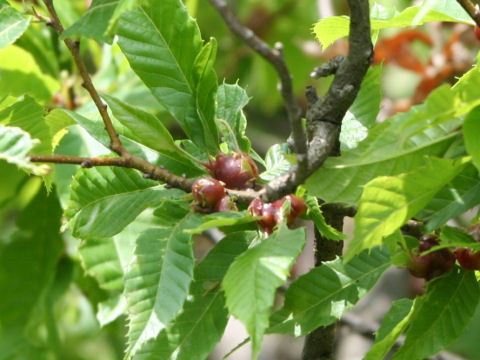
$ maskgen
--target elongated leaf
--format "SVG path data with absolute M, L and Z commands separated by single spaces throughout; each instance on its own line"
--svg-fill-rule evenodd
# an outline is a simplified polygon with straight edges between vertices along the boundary
M 375 284 L 384 271 L 391 265 L 388 251 L 384 248 L 380 249 L 376 248 L 369 253 L 365 251 L 354 258 L 347 264 L 343 264 L 340 258 L 323 264 L 319 267 L 313 269 L 308 273 L 300 277 L 291 284 L 285 295 L 285 302 L 284 309 L 279 310 L 285 315 L 289 313 L 293 315 L 293 320 L 286 319 L 287 324 L 292 320 L 297 336 L 306 334 L 321 326 L 326 326 L 341 318 L 344 313 L 355 305 Z
M 256 359 L 258 354 L 265 331 L 269 324 L 269 313 L 273 305 L 276 290 L 287 278 L 291 267 L 303 248 L 305 241 L 304 229 L 288 230 L 284 224 L 279 230 L 266 239 L 237 258 L 229 268 L 222 282 L 222 287 L 225 292 L 227 306 L 230 313 L 243 322 L 252 340 L 252 358 Z
M 212 89 L 212 54 L 208 54 L 211 49 L 211 45 L 207 45 L 202 52 L 202 42 L 199 29 L 195 21 L 191 19 L 183 3 L 179 0 L 165 0 L 160 7 L 154 0 L 146 1 L 140 8 L 124 13 L 118 23 L 119 45 L 129 61 L 132 68 L 150 89 L 153 94 L 180 124 L 187 135 L 199 146 L 212 154 L 216 154 L 218 147 L 218 136 L 212 110 L 214 106 L 205 95 L 197 92 L 205 88 Z
M 108 35 L 113 35 L 116 28 L 117 23 L 122 14 L 127 11 L 131 10 L 138 6 L 142 4 L 144 0 L 119 0 L 114 12 L 111 18 L 110 18 L 108 27 L 106 31 L 107 36 Z
M 425 104 L 414 107 L 408 112 L 398 114 L 371 129 L 367 138 L 360 143 L 357 148 L 344 151 L 341 157 L 327 159 L 323 168 L 317 171 L 307 179 L 306 187 L 310 194 L 317 196 L 329 202 L 343 202 L 354 204 L 360 197 L 364 184 L 378 176 L 398 174 L 412 170 L 424 165 L 424 155 L 443 156 L 449 145 L 459 133 L 458 128 L 462 122 L 462 117 L 455 117 L 455 93 L 445 85 L 431 93 Z
M 393 233 L 423 208 L 439 190 L 459 173 L 465 166 L 465 161 L 454 161 L 446 159 L 432 159 L 425 166 L 411 172 L 396 176 L 384 177 L 379 177 L 373 180 L 366 185 L 361 197 L 357 213 L 355 217 L 355 225 L 354 236 L 344 257 L 347 262 L 355 255 L 366 249 L 370 249 L 381 244 L 384 237 Z
M 216 227 L 231 226 L 253 222 L 259 219 L 255 217 L 246 211 L 241 212 L 230 212 L 216 213 L 209 215 L 203 216 L 203 223 L 195 228 L 186 230 L 186 232 L 193 234 L 200 234 L 204 231 L 208 229 Z
M 19 38 L 28 27 L 30 23 L 30 18 L 24 18 L 18 11 L 13 8 L 9 6 L 4 6 L 0 8 L 0 49 L 15 42 L 15 40 Z
M 63 247 L 62 240 L 59 234 L 61 211 L 59 204 L 54 192 L 47 196 L 45 188 L 41 187 L 38 193 L 31 202 L 22 212 L 17 222 L 18 229 L 11 237 L 10 242 L 0 248 L 0 291 L 2 295 L 0 299 L 0 323 L 3 330 L 12 327 L 24 327 L 27 323 L 32 311 L 52 281 L 55 273 L 55 268 Z
M 430 232 L 438 228 L 446 223 L 450 219 L 460 215 L 480 203 L 480 183 L 478 180 L 478 172 L 474 166 L 469 163 L 463 172 L 456 177 L 440 191 L 434 197 L 427 206 L 421 213 L 421 217 L 427 220 L 425 227 L 426 232 Z
M 265 157 L 265 161 L 266 167 L 265 171 L 260 174 L 260 178 L 265 181 L 270 181 L 287 171 L 288 171 L 291 165 L 289 161 L 286 159 L 285 154 L 288 154 L 290 152 L 288 148 L 287 144 L 276 144 L 271 147 L 268 150 Z
M 141 143 L 163 155 L 190 166 L 195 166 L 188 154 L 176 145 L 171 135 L 165 126 L 153 115 L 139 108 L 134 107 L 123 102 L 111 96 L 104 94 L 102 96 L 108 104 L 114 115 L 119 121 L 123 125 L 130 131 L 125 135 L 132 139 Z
M 340 140 L 342 148 L 351 149 L 355 148 L 359 143 L 367 137 L 369 129 L 375 125 L 376 118 L 380 109 L 380 102 L 382 98 L 382 94 L 380 82 L 380 78 L 382 66 L 370 67 L 362 82 L 360 90 L 354 102 L 347 112 L 342 122 L 342 126 L 340 136 Z
M 63 32 L 60 39 L 63 39 L 74 36 L 82 36 L 94 39 L 99 42 L 103 42 L 112 43 L 112 37 L 105 35 L 109 22 L 107 20 L 111 18 L 120 0 L 93 0 L 93 1 L 88 10 L 81 18 Z
M 318 201 L 315 197 L 309 196 L 306 198 L 307 210 L 307 217 L 311 219 L 314 223 L 318 231 L 325 237 L 329 239 L 336 240 L 342 240 L 346 238 L 346 235 L 340 232 L 328 224 L 327 224 L 322 212 L 319 206 Z
M 65 214 L 70 220 L 69 224 L 74 236 L 82 238 L 101 238 L 115 235 L 131 222 L 145 209 L 158 203 L 163 199 L 183 197 L 184 192 L 174 189 L 166 189 L 164 185 L 160 185 L 156 182 L 144 179 L 136 170 L 113 167 L 97 167 L 90 169 L 80 169 L 71 184 L 71 198 Z
M 127 299 L 129 318 L 128 349 L 126 353 L 133 356 L 143 343 L 153 338 L 174 319 L 185 301 L 193 275 L 194 260 L 191 239 L 192 235 L 185 233 L 184 229 L 195 226 L 199 221 L 199 216 L 190 212 L 188 205 L 180 206 L 175 203 L 168 207 L 168 214 L 163 214 L 163 220 L 170 225 L 148 229 L 141 234 L 137 241 L 134 260 L 130 266 L 125 279 L 125 292 Z
M 35 164 L 30 162 L 26 155 L 34 146 L 38 144 L 38 140 L 31 138 L 29 134 L 16 127 L 7 127 L 0 124 L 0 160 L 4 160 L 30 172 L 36 175 L 45 175 L 49 170 L 48 166 Z
M 39 101 L 48 102 L 52 97 L 53 93 L 60 89 L 60 85 L 58 81 L 51 77 L 42 73 L 35 60 L 31 54 L 19 47 L 12 45 L 0 50 L 0 67 L 1 71 L 0 92 L 0 96 L 12 95 L 13 96 L 20 96 L 26 94 L 30 95 Z
M 381 327 L 376 334 L 375 341 L 373 345 L 365 356 L 364 360 L 373 360 L 382 359 L 386 356 L 408 324 L 413 311 L 412 310 L 413 300 L 409 299 L 401 299 L 394 302 L 388 313 L 384 316 Z
M 175 353 L 175 360 L 201 360 L 207 358 L 214 346 L 220 339 L 228 320 L 228 313 L 225 306 L 225 298 L 219 284 L 230 265 L 239 254 L 246 250 L 250 242 L 256 234 L 255 232 L 244 232 L 240 233 L 231 233 L 213 248 L 202 262 L 194 270 L 194 281 L 191 286 L 188 298 L 180 314 L 169 327 L 161 331 L 159 335 L 145 344 L 136 354 L 134 359 L 155 359 L 169 360 Z
M 228 84 L 224 83 L 219 86 L 217 94 L 217 118 L 226 121 L 229 125 L 232 131 L 226 128 L 224 124 L 221 121 L 218 126 L 224 140 L 230 145 L 235 144 L 235 139 L 241 150 L 246 153 L 250 153 L 251 145 L 249 139 L 246 137 L 245 132 L 247 124 L 246 119 L 242 111 L 243 108 L 247 105 L 249 98 L 245 90 L 237 84 Z M 232 148 L 229 150 L 236 150 L 238 149 Z
M 463 125 L 463 131 L 465 142 L 468 152 L 472 157 L 473 162 L 479 171 L 480 169 L 480 144 L 477 136 L 480 131 L 480 124 L 479 120 L 480 114 L 480 105 L 472 110 L 466 118 Z
M 472 318 L 480 298 L 480 289 L 474 273 L 457 268 L 447 274 L 433 281 L 428 287 L 426 296 L 415 299 L 414 310 L 406 336 L 405 343 L 391 359 L 423 359 L 438 352 L 449 345 L 459 336 Z
M 335 41 L 340 38 L 348 36 L 349 28 L 349 18 L 345 16 L 328 17 L 320 21 L 315 25 L 314 30 L 317 38 L 325 49 Z M 454 22 L 459 22 L 468 24 L 472 24 L 472 20 L 457 2 L 447 2 L 451 4 L 445 6 L 445 2 L 438 2 L 428 13 L 424 14 L 421 19 L 416 20 L 416 25 L 421 25 L 427 22 L 435 21 Z M 387 18 L 383 17 L 379 19 L 372 17 L 379 12 L 372 13 L 371 26 L 371 31 L 376 31 L 388 28 L 396 28 L 409 27 L 413 25 L 414 20 L 418 13 L 422 10 L 420 6 L 415 6 L 407 8 L 400 13 L 395 12 L 391 13 L 394 16 Z M 386 11 L 382 11 L 381 14 L 387 13 Z

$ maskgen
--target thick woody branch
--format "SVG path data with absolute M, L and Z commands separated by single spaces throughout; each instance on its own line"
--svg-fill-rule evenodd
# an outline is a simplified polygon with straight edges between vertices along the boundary
M 123 155 L 126 151 L 119 139 L 107 111 L 107 106 L 102 101 L 92 82 L 86 66 L 81 57 L 79 50 L 79 42 L 75 42 L 70 39 L 66 38 L 64 42 L 70 51 L 78 68 L 83 81 L 82 85 L 88 92 L 95 104 L 102 118 L 111 141 L 111 149 L 119 155 Z M 51 19 L 47 24 L 55 28 L 60 36 L 64 31 L 64 29 L 54 7 L 52 0 L 43 0 L 50 14 Z
M 105 158 L 95 157 L 91 158 L 63 155 L 55 155 L 29 155 L 30 161 L 35 162 L 66 164 L 75 164 L 80 165 L 85 168 L 90 168 L 96 166 L 113 166 L 137 169 L 143 173 L 145 178 L 162 181 L 174 187 L 190 192 L 193 184 L 192 180 L 174 174 L 163 168 L 156 166 L 141 158 L 129 154 L 119 157 L 103 157 Z
M 265 199 L 275 199 L 291 192 L 324 163 L 328 156 L 337 154 L 339 146 L 339 137 L 342 120 L 348 109 L 352 104 L 359 90 L 364 77 L 372 60 L 373 50 L 370 35 L 369 4 L 367 0 L 348 0 L 351 12 L 349 43 L 349 53 L 344 60 L 334 66 L 335 77 L 325 97 L 318 97 L 313 88 L 307 89 L 307 98 L 309 103 L 306 116 L 307 120 L 308 141 L 308 167 L 307 172 L 302 174 L 297 171 L 297 166 L 293 166 L 290 171 L 279 178 L 275 179 L 266 186 Z
M 470 16 L 475 22 L 480 28 L 480 12 L 479 5 L 475 5 L 469 0 L 456 0 Z
M 222 0 L 209 0 L 222 17 L 230 31 L 271 64 L 277 72 L 280 80 L 280 89 L 291 127 L 295 153 L 297 154 L 298 166 L 295 171 L 302 173 L 302 178 L 308 168 L 307 145 L 306 136 L 301 122 L 302 114 L 302 109 L 293 92 L 292 78 L 284 59 L 283 54 L 283 47 L 281 43 L 276 43 L 273 49 L 261 39 L 256 36 L 252 30 L 243 25 L 228 7 L 226 3 Z

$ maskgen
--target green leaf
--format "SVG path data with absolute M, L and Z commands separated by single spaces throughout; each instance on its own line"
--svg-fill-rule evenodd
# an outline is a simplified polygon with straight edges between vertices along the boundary
M 319 206 L 317 198 L 311 196 L 306 197 L 307 212 L 306 216 L 313 221 L 318 231 L 325 237 L 332 240 L 342 240 L 346 238 L 346 235 L 327 224 L 322 212 Z
M 329 46 L 338 39 L 348 36 L 350 19 L 346 16 L 336 16 L 320 20 L 314 27 L 314 33 L 324 49 Z M 438 1 L 438 5 L 433 7 L 433 9 L 426 13 L 420 21 L 416 20 L 416 25 L 421 25 L 427 22 L 436 21 L 465 23 L 470 25 L 474 24 L 466 12 L 462 9 L 460 5 L 455 2 L 448 6 Z M 375 13 L 372 14 L 371 23 L 371 31 L 374 32 L 382 29 L 391 28 L 399 28 L 412 26 L 415 18 L 420 11 L 422 11 L 420 5 L 407 8 L 400 13 L 392 13 L 393 17 L 377 19 L 373 17 Z M 388 12 L 381 12 L 382 16 Z
M 319 197 L 328 202 L 345 202 L 351 204 L 355 204 L 360 196 L 364 185 L 371 180 L 381 175 L 394 175 L 410 171 L 424 165 L 425 155 L 442 156 L 459 133 L 458 128 L 462 122 L 462 117 L 455 117 L 455 111 L 458 107 L 454 92 L 445 85 L 432 92 L 424 104 L 412 107 L 407 113 L 400 113 L 371 129 L 367 138 L 360 143 L 357 148 L 344 151 L 340 157 L 334 157 L 327 159 L 324 166 L 307 179 L 305 186 L 310 194 Z
M 175 189 L 166 189 L 164 185 L 157 184 L 158 182 L 145 179 L 135 170 L 115 167 L 97 167 L 90 169 L 80 169 L 71 184 L 71 195 L 69 204 L 65 214 L 70 220 L 69 225 L 74 236 L 81 238 L 99 238 L 112 236 L 118 233 L 148 207 L 153 206 L 166 199 L 181 198 L 185 192 Z
M 463 127 L 463 133 L 468 153 L 472 156 L 472 160 L 474 164 L 480 172 L 480 144 L 477 136 L 480 132 L 480 124 L 479 120 L 480 114 L 480 106 L 478 106 L 469 113 L 464 122 Z
M 404 344 L 391 359 L 423 359 L 435 354 L 452 343 L 462 332 L 473 316 L 480 298 L 480 289 L 474 273 L 457 268 L 447 274 L 432 281 L 428 286 L 426 295 L 415 300 L 414 309 Z
M 40 299 L 54 278 L 55 268 L 63 248 L 63 243 L 59 234 L 61 211 L 59 204 L 54 192 L 47 196 L 45 189 L 41 186 L 39 192 L 22 212 L 17 221 L 18 230 L 13 233 L 8 243 L 0 245 L 0 291 L 2 295 L 0 299 L 0 323 L 3 330 L 12 327 L 25 326 L 32 312 Z
M 430 158 L 426 165 L 408 173 L 395 176 L 379 177 L 369 182 L 365 187 L 360 200 L 357 213 L 355 217 L 355 225 L 354 236 L 344 257 L 347 262 L 355 255 L 366 249 L 370 249 L 382 243 L 383 238 L 393 233 L 421 210 L 441 188 L 454 178 L 465 167 L 465 161 L 454 161 L 446 159 L 440 159 Z
M 77 21 L 63 32 L 59 39 L 69 38 L 73 36 L 81 36 L 91 38 L 101 43 L 103 42 L 112 43 L 112 37 L 105 35 L 109 22 L 106 20 L 111 18 L 120 0 L 93 0 L 93 1 L 86 13 Z
M 185 301 L 193 275 L 194 262 L 192 244 L 192 236 L 183 230 L 196 226 L 200 220 L 198 215 L 190 212 L 188 204 L 181 206 L 173 202 L 167 209 L 168 213 L 162 213 L 165 226 L 150 228 L 143 232 L 137 240 L 134 258 L 125 277 L 125 292 L 128 306 L 129 318 L 128 348 L 127 352 L 128 356 L 134 355 L 143 343 L 153 338 L 174 319 Z
M 51 146 L 53 150 L 57 147 L 64 135 L 65 135 L 69 132 L 65 129 L 69 126 L 75 124 L 75 123 L 67 114 L 60 110 L 54 109 L 48 113 L 48 115 L 44 118 L 46 123 L 50 130 Z
M 211 353 L 216 343 L 220 340 L 228 320 L 228 313 L 225 306 L 225 298 L 219 284 L 230 265 L 238 255 L 245 251 L 256 234 L 255 232 L 238 232 L 229 234 L 214 247 L 194 270 L 194 280 L 190 288 L 189 296 L 179 316 L 173 321 L 169 327 L 161 331 L 157 338 L 148 341 L 136 354 L 134 359 L 144 359 L 151 358 L 169 360 L 175 353 L 175 360 L 203 360 Z
M 413 312 L 413 300 L 409 299 L 401 299 L 394 302 L 388 313 L 384 316 L 381 327 L 376 334 L 375 341 L 373 345 L 365 356 L 364 360 L 373 360 L 382 359 L 386 356 L 408 324 Z
M 213 42 L 203 48 L 200 32 L 196 23 L 189 15 L 181 0 L 163 0 L 161 8 L 155 1 L 151 0 L 145 2 L 140 8 L 124 13 L 118 23 L 119 45 L 129 61 L 132 68 L 148 87 L 159 101 L 172 115 L 179 123 L 187 135 L 191 139 L 200 147 L 214 155 L 218 150 L 218 136 L 213 112 L 214 104 L 210 103 L 210 97 L 197 92 L 202 89 L 212 89 L 212 79 L 214 74 L 212 69 L 213 57 Z
M 285 154 L 291 153 L 290 152 L 286 143 L 282 144 L 275 144 L 269 148 L 266 154 L 265 158 L 266 170 L 260 174 L 260 178 L 265 181 L 270 181 L 287 171 L 288 171 L 291 165 L 289 161 L 286 159 Z
M 425 231 L 430 232 L 445 224 L 448 220 L 458 216 L 480 203 L 480 183 L 478 180 L 478 172 L 473 165 L 468 164 L 464 171 L 457 176 L 448 184 L 434 196 L 428 205 L 421 213 L 421 217 L 426 220 Z
M 448 226 L 444 226 L 440 234 L 441 242 L 440 244 L 435 246 L 428 250 L 423 252 L 422 255 L 427 254 L 440 249 L 446 248 L 465 247 L 470 248 L 474 250 L 480 250 L 480 243 L 473 239 L 473 237 L 459 229 Z
M 0 160 L 4 160 L 36 175 L 45 175 L 49 172 L 49 167 L 45 165 L 38 165 L 31 163 L 26 155 L 27 155 L 34 146 L 38 144 L 38 140 L 31 138 L 29 134 L 16 127 L 7 127 L 0 124 Z
M 30 95 L 39 101 L 44 102 L 49 102 L 55 92 L 60 89 L 60 84 L 57 80 L 47 75 L 43 74 L 41 70 L 36 63 L 35 59 L 31 54 L 19 47 L 13 45 L 0 50 L 0 68 L 1 72 L 0 91 L 0 96 L 12 95 L 13 96 L 20 96 L 26 94 Z
M 249 153 L 251 149 L 251 145 L 249 140 L 245 134 L 247 124 L 245 116 L 242 110 L 247 104 L 249 100 L 249 98 L 245 90 L 237 84 L 228 84 L 224 83 L 219 86 L 217 94 L 217 118 L 226 121 L 230 127 L 231 131 L 220 121 L 218 124 L 219 129 L 223 137 L 223 141 L 227 142 L 230 146 L 234 145 L 236 140 L 242 152 Z M 238 150 L 233 147 L 229 150 Z
M 260 348 L 264 333 L 269 324 L 269 313 L 273 305 L 276 289 L 286 281 L 293 263 L 302 250 L 305 243 L 305 233 L 303 228 L 289 230 L 283 225 L 268 238 L 238 257 L 231 265 L 222 282 L 222 286 L 226 296 L 226 303 L 230 313 L 240 320 L 245 326 L 252 340 L 252 358 L 256 359 Z
M 375 248 L 369 253 L 365 251 L 355 257 L 345 265 L 339 257 L 333 261 L 323 263 L 320 267 L 316 267 L 293 282 L 285 294 L 285 309 L 278 310 L 285 313 L 290 312 L 293 316 L 294 326 L 297 330 L 297 336 L 306 334 L 321 326 L 326 326 L 341 318 L 344 313 L 355 305 L 375 284 L 384 271 L 391 265 L 389 252 L 384 248 Z
M 34 150 L 30 153 L 47 155 L 52 153 L 52 138 L 50 129 L 43 117 L 45 109 L 29 96 L 25 96 L 23 100 L 18 101 L 10 106 L 0 111 L 0 124 L 19 127 L 29 133 L 33 137 L 40 140 L 40 144 L 34 148 Z
M 143 0 L 119 0 L 114 12 L 112 16 L 109 21 L 108 27 L 106 31 L 107 36 L 108 35 L 113 35 L 114 33 L 119 19 L 124 12 L 134 9 L 134 8 L 139 6 L 145 1 Z
M 199 166 L 192 162 L 191 156 L 176 145 L 170 133 L 160 120 L 153 115 L 139 108 L 127 104 L 109 95 L 103 94 L 102 96 L 109 106 L 117 120 L 128 129 L 130 133 L 124 134 L 130 138 L 141 143 L 167 157 L 190 166 Z
M 9 6 L 4 6 L 0 8 L 0 49 L 5 47 L 15 42 L 24 32 L 28 27 L 30 23 L 30 18 L 24 18 L 18 11 L 13 8 Z
M 362 82 L 360 90 L 354 102 L 347 112 L 342 122 L 342 126 L 340 136 L 340 141 L 342 146 L 347 149 L 353 149 L 363 140 L 368 136 L 368 129 L 372 128 L 375 124 L 377 115 L 380 109 L 380 104 L 382 97 L 382 92 L 380 82 L 380 78 L 382 70 L 382 66 L 370 67 Z
M 249 212 L 245 211 L 237 212 L 226 212 L 216 213 L 209 215 L 203 216 L 203 223 L 192 229 L 188 229 L 184 231 L 193 234 L 200 234 L 204 231 L 211 228 L 218 227 L 231 226 L 243 224 L 253 222 L 259 219 L 256 217 L 252 216 Z

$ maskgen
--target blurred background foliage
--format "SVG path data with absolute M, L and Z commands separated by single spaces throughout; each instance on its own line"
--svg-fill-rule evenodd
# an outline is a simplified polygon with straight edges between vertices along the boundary
M 0 349 L 10 349 L 9 353 L 0 350 L 0 359 L 66 359 L 105 360 L 122 358 L 126 326 L 123 316 L 110 323 L 108 318 L 117 308 L 104 303 L 108 289 L 102 288 L 95 278 L 84 272 L 78 250 L 80 243 L 66 232 L 60 236 L 55 230 L 68 197 L 68 188 L 77 165 L 59 166 L 46 185 L 51 187 L 51 179 L 55 179 L 56 189 L 49 198 L 40 178 L 29 177 L 12 165 L 0 161 L 0 293 L 21 294 L 23 311 L 18 313 L 0 307 Z M 470 67 L 479 44 L 468 27 L 460 25 L 429 24 L 408 35 L 403 31 L 389 30 L 380 34 L 376 52 L 388 54 L 374 60 L 384 64 L 382 83 L 384 97 L 379 121 L 422 100 L 434 88 L 445 81 L 455 81 L 455 77 Z M 295 92 L 305 106 L 304 87 L 314 85 L 320 95 L 328 89 L 331 78 L 315 80 L 309 77 L 311 70 L 336 55 L 347 54 L 346 40 L 340 40 L 325 50 L 314 40 L 313 25 L 324 16 L 348 14 L 346 0 L 331 0 L 331 14 L 323 14 L 322 0 L 230 0 L 229 4 L 242 21 L 251 27 L 256 34 L 272 45 L 278 41 L 283 43 L 285 57 L 293 76 Z M 277 88 L 277 77 L 271 66 L 230 34 L 220 17 L 205 0 L 185 0 L 191 15 L 196 18 L 205 40 L 214 36 L 218 42 L 216 66 L 219 82 L 238 83 L 246 89 L 251 99 L 246 109 L 248 124 L 247 132 L 255 149 L 262 155 L 272 144 L 284 142 L 289 134 L 288 124 Z M 39 87 L 31 82 L 31 97 L 48 109 L 59 107 L 76 110 L 87 117 L 97 117 L 95 108 L 83 89 L 70 55 L 54 30 L 41 23 L 33 23 L 15 44 L 0 51 L 0 104 L 5 107 L 16 93 L 12 93 L 13 79 L 23 76 L 42 79 L 48 86 Z M 99 44 L 93 40 L 81 39 L 81 51 L 99 91 L 109 93 L 131 104 L 155 113 L 168 124 L 176 138 L 183 138 L 183 133 L 129 67 L 117 45 Z M 110 152 L 77 126 L 72 126 L 55 149 L 57 153 L 86 156 L 95 156 Z M 59 0 L 54 3 L 66 29 L 88 9 L 89 0 Z M 452 347 L 470 359 L 480 359 L 477 349 L 480 320 L 480 313 L 461 339 Z M 34 0 L 10 1 L 20 11 L 31 14 L 32 5 L 40 13 L 45 13 L 40 2 Z M 12 273 L 19 261 L 38 264 L 38 272 L 19 276 Z M 408 0 L 376 0 L 380 4 L 401 10 L 413 3 Z M 39 228 L 29 228 L 28 218 L 40 214 L 46 219 Z M 8 256 L 17 246 L 25 246 L 25 258 L 13 259 Z M 8 63 L 1 60 L 11 57 L 13 53 L 22 57 L 22 62 Z M 48 234 L 57 240 L 48 244 L 41 242 Z M 41 256 L 45 250 L 56 256 Z M 402 50 L 392 54 L 391 48 Z

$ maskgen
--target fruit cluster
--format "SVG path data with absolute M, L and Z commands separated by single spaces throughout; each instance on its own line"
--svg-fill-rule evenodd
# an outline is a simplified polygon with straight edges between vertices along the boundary
M 473 251 L 472 249 L 468 248 L 461 247 L 457 247 L 456 252 L 456 256 L 459 263 L 462 267 L 468 270 L 480 270 L 480 251 Z M 477 242 L 480 242 L 480 223 L 476 223 L 468 228 L 468 234 L 472 236 Z
M 262 218 L 257 221 L 267 236 L 271 234 L 276 225 L 285 218 L 287 225 L 291 225 L 295 219 L 303 213 L 305 209 L 305 203 L 303 199 L 293 195 L 288 195 L 272 203 L 265 203 L 259 198 L 254 199 L 249 205 L 248 209 L 253 216 L 261 216 Z M 282 210 L 284 204 L 287 200 L 291 203 L 289 209 Z
M 439 244 L 438 236 L 433 234 L 426 234 L 421 237 L 418 248 L 412 252 L 410 259 L 407 265 L 408 270 L 413 276 L 430 280 L 447 272 L 453 268 L 455 264 L 455 256 L 453 252 L 447 249 L 440 249 L 422 256 L 421 253 L 426 251 Z
M 245 189 L 253 187 L 255 182 L 258 178 L 258 170 L 254 161 L 246 154 L 238 152 L 234 152 L 231 156 L 223 153 L 217 154 L 216 159 L 203 164 L 214 178 L 201 178 L 195 181 L 192 187 L 192 193 L 195 200 L 194 205 L 197 211 L 210 212 L 224 212 L 237 210 L 235 203 L 227 193 L 225 188 L 236 189 Z

